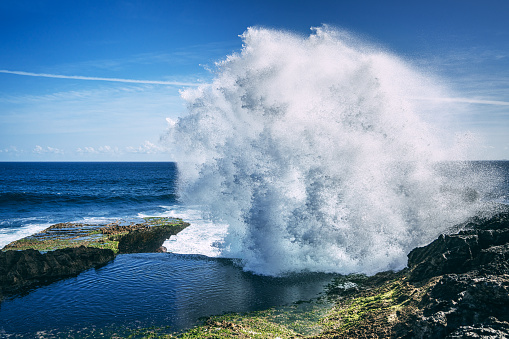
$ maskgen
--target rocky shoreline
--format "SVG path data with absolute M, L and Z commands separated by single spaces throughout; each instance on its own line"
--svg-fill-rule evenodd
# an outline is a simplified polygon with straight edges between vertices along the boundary
M 460 230 L 457 234 L 442 235 L 429 245 L 415 249 L 408 254 L 408 267 L 400 272 L 383 272 L 372 277 L 358 276 L 344 277 L 329 290 L 329 297 L 336 301 L 336 305 L 327 319 L 328 328 L 315 338 L 509 338 L 509 209 L 486 219 L 477 217 L 462 225 L 458 225 Z
M 297 338 L 509 338 L 509 208 L 501 206 L 496 214 L 486 217 L 476 217 L 456 227 L 457 233 L 441 235 L 429 245 L 414 249 L 408 255 L 408 267 L 398 272 L 382 272 L 370 277 L 363 275 L 351 275 L 338 277 L 328 288 L 324 297 L 326 308 L 310 306 L 311 311 L 300 312 L 299 305 L 294 305 L 296 311 L 284 312 L 274 309 L 246 314 L 229 314 L 209 318 L 203 324 L 183 333 L 167 334 L 154 329 L 139 332 L 139 337 L 166 338 Z M 42 254 L 35 250 L 7 251 L 0 253 L 0 270 L 7 255 L 18 259 L 8 259 L 24 268 L 31 267 L 29 256 L 46 258 L 40 260 L 44 267 L 52 267 L 52 262 L 73 261 L 74 255 L 91 267 L 104 264 L 123 251 L 145 251 L 144 243 L 150 243 L 144 226 L 135 226 L 128 231 L 121 225 L 107 225 L 102 234 L 118 242 L 116 249 L 80 247 L 62 249 Z M 66 271 L 54 270 L 56 278 L 79 273 L 81 268 L 73 272 L 71 263 Z M 39 276 L 50 280 L 53 272 L 49 269 Z M 150 249 L 156 249 L 157 242 L 153 242 Z M 119 240 L 128 234 L 124 242 Z M 2 280 L 5 274 L 0 271 Z
M 189 225 L 180 219 L 168 218 L 146 218 L 137 222 L 129 222 L 119 221 L 104 225 L 73 223 L 62 223 L 53 225 L 38 233 L 13 242 L 5 246 L 0 252 L 0 302 L 4 295 L 10 295 L 22 293 L 32 288 L 54 282 L 60 279 L 76 275 L 88 269 L 104 265 L 115 258 L 115 254 L 164 252 L 163 242 Z
M 416 338 L 422 339 L 433 338 L 509 338 L 509 208 L 501 206 L 497 214 L 487 218 L 478 217 L 456 227 L 457 233 L 440 236 L 429 245 L 415 249 L 408 254 L 408 267 L 398 272 L 382 272 L 370 277 L 356 274 L 339 277 L 327 288 L 326 300 L 334 305 L 317 320 L 310 320 L 318 311 L 286 313 L 285 318 L 292 318 L 291 322 L 282 323 L 281 313 L 274 310 L 241 315 L 235 314 L 211 317 L 202 325 L 180 334 L 158 336 L 153 331 L 147 332 L 147 337 L 170 338 L 252 338 L 255 332 L 258 338 Z M 305 330 L 313 327 L 319 330 L 310 336 Z M 305 324 L 305 329 L 299 329 L 299 324 Z

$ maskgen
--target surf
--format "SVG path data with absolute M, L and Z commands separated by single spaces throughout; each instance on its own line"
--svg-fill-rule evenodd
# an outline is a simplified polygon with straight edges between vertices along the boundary
M 443 122 L 447 112 L 431 102 L 415 98 L 448 96 L 432 78 L 386 50 L 364 42 L 343 31 L 326 26 L 315 28 L 308 37 L 283 31 L 251 27 L 242 35 L 243 47 L 216 64 L 213 80 L 208 84 L 184 90 L 181 95 L 187 104 L 187 111 L 169 129 L 167 139 L 179 168 L 179 197 L 185 205 L 199 206 L 205 217 L 219 225 L 229 225 L 220 247 L 220 256 L 239 259 L 245 270 L 258 274 L 278 276 L 293 272 L 374 273 L 385 270 L 399 270 L 406 266 L 408 251 L 434 239 L 439 234 L 484 208 L 482 196 L 487 182 L 485 173 L 473 171 L 466 162 L 449 160 L 464 160 L 464 148 L 446 141 L 433 121 Z

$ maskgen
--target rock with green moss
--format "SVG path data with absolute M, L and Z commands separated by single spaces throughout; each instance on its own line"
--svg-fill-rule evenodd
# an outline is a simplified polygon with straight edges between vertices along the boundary
M 3 294 L 13 294 L 32 287 L 52 282 L 59 279 L 78 274 L 87 269 L 100 266 L 114 259 L 115 254 L 123 253 L 160 252 L 165 250 L 161 247 L 164 241 L 182 230 L 189 225 L 180 219 L 172 218 L 145 218 L 134 222 L 119 221 L 107 224 L 62 223 L 53 225 L 38 233 L 13 242 L 5 246 L 0 252 L 0 301 Z
M 459 232 L 455 234 L 443 235 L 429 245 L 414 249 L 409 255 L 409 268 L 397 273 L 389 272 L 378 274 L 372 277 L 342 277 L 329 292 L 329 296 L 334 299 L 336 304 L 331 313 L 324 319 L 326 323 L 325 330 L 317 337 L 324 338 L 476 338 L 484 337 L 497 338 L 509 338 L 509 224 L 509 210 L 505 210 L 489 218 L 474 218 L 469 222 L 458 226 Z
M 188 226 L 189 224 L 177 218 L 155 217 L 149 217 L 133 221 L 120 220 L 107 224 L 61 223 L 53 225 L 40 232 L 10 243 L 1 250 L 20 250 L 33 249 L 45 252 L 58 249 L 79 247 L 81 246 L 105 249 L 110 249 L 116 253 L 130 253 L 153 252 L 161 251 L 161 247 L 165 240 L 176 234 Z

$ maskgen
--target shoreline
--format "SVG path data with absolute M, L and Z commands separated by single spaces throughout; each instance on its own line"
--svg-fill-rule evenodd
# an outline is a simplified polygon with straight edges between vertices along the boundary
M 509 338 L 509 207 L 503 207 L 500 212 L 490 218 L 475 217 L 457 227 L 458 233 L 442 235 L 428 245 L 416 248 L 408 254 L 408 267 L 398 272 L 381 272 L 372 276 L 354 274 L 338 277 L 328 287 L 326 293 L 322 298 L 271 309 L 241 314 L 233 313 L 209 317 L 200 325 L 175 334 L 165 327 L 131 330 L 131 337 L 142 338 L 351 338 L 361 337 L 384 338 L 470 338 L 486 336 L 497 338 Z

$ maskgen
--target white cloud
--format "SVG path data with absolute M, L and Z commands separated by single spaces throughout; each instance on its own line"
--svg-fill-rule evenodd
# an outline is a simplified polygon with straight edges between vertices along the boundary
M 9 146 L 9 147 L 2 149 L 0 149 L 0 153 L 9 153 L 13 154 L 22 153 L 25 151 L 19 149 L 15 146 Z
M 129 153 L 151 154 L 156 154 L 165 153 L 166 151 L 167 150 L 163 147 L 146 140 L 141 146 L 137 147 L 126 147 L 126 151 Z
M 92 147 L 85 147 L 81 148 L 81 147 L 76 149 L 76 152 L 80 154 L 92 154 L 99 153 Z
M 117 147 L 105 146 L 101 146 L 98 148 L 98 152 L 101 153 L 110 153 L 115 154 L 119 153 L 119 148 Z
M 163 146 L 157 145 L 147 140 L 141 145 L 136 147 L 130 146 L 120 148 L 116 146 L 110 146 L 106 145 L 97 147 L 85 146 L 87 147 L 80 147 L 76 149 L 76 154 L 87 155 L 113 155 L 136 154 L 158 154 L 167 153 L 167 150 Z
M 64 151 L 60 149 L 52 147 L 46 146 L 48 147 L 42 147 L 39 145 L 35 145 L 37 146 L 33 149 L 33 153 L 40 154 L 45 154 L 49 153 L 58 154 L 64 154 Z
M 472 98 L 450 97 L 452 98 L 442 97 L 415 97 L 411 99 L 420 100 L 427 100 L 441 102 L 465 103 L 474 104 L 494 105 L 499 106 L 509 106 L 509 102 L 505 101 L 495 100 L 489 100 Z
M 76 152 L 80 154 L 120 154 L 121 152 L 119 148 L 115 146 L 116 147 L 114 147 L 106 145 L 104 146 L 100 146 L 96 148 L 87 146 L 85 147 L 81 147 L 76 149 Z

